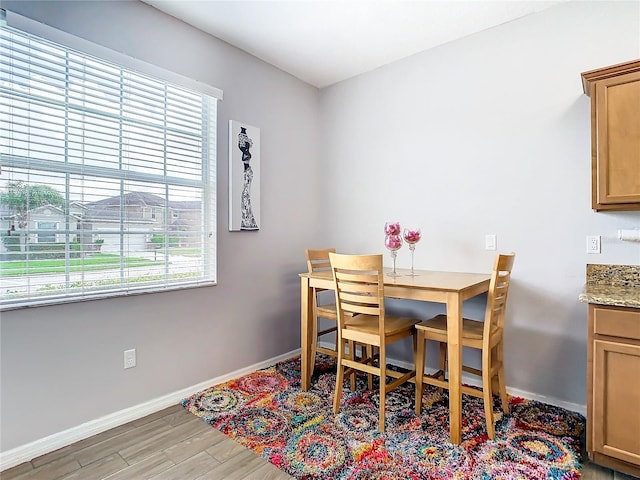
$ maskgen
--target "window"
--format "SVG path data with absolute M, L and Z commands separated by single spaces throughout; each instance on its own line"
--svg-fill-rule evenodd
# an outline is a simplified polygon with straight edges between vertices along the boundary
M 39 231 L 37 235 L 37 243 L 56 243 L 56 232 L 57 226 L 55 222 L 38 222 L 37 227 Z
M 0 239 L 0 269 L 3 309 L 30 305 L 52 303 L 215 284 L 215 217 L 216 118 L 217 98 L 81 52 L 9 27 L 0 28 Z M 170 212 L 181 211 L 180 221 Z

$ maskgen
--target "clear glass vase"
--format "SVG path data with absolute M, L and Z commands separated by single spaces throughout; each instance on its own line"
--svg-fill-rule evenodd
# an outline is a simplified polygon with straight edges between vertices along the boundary
M 411 255 L 411 272 L 409 275 L 414 276 L 419 275 L 414 272 L 414 256 L 415 248 L 416 244 L 420 241 L 421 237 L 421 229 L 413 229 L 405 228 L 403 234 L 404 241 L 408 244 Z
M 385 238 L 385 247 L 390 251 L 393 263 L 393 267 L 392 272 L 388 275 L 393 276 L 397 276 L 399 275 L 396 270 L 396 266 L 397 252 L 401 247 L 403 242 L 401 235 L 387 235 Z

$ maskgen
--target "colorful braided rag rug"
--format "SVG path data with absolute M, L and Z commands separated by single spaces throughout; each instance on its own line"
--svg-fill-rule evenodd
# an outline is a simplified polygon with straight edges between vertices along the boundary
M 343 480 L 516 479 L 578 479 L 581 475 L 581 451 L 585 420 L 582 415 L 555 406 L 515 397 L 510 398 L 510 415 L 502 414 L 499 397 L 495 397 L 496 437 L 492 442 L 486 437 L 482 399 L 463 395 L 462 444 L 454 445 L 449 442 L 448 397 L 445 389 L 441 395 L 436 388 L 425 385 L 424 407 L 420 416 L 414 414 L 414 386 L 409 382 L 386 395 L 386 432 L 378 433 L 378 393 L 366 389 L 366 377 L 359 378 L 356 391 L 352 392 L 346 379 L 339 414 L 332 414 L 332 403 L 335 384 L 335 360 L 319 354 L 309 392 L 300 389 L 300 358 L 294 358 L 202 391 L 183 401 L 183 407 L 297 479 Z

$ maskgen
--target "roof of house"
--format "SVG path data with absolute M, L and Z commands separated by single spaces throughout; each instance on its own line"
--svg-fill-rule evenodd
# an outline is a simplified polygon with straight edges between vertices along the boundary
M 61 215 L 65 214 L 64 210 L 57 206 L 49 204 L 46 204 L 29 210 L 29 214 L 38 213 L 45 213 L 46 209 L 52 210 Z M 18 216 L 16 213 L 5 205 L 0 204 L 0 219 L 14 219 Z M 71 217 L 77 220 L 81 217 L 76 214 L 70 213 L 70 217 Z
M 165 198 L 154 194 L 143 192 L 128 192 L 123 197 L 123 202 L 125 206 L 160 207 L 165 207 Z M 197 201 L 170 201 L 166 203 L 171 208 L 185 210 L 196 210 L 200 209 L 201 202 Z M 120 205 L 120 196 L 118 195 L 94 202 L 86 203 L 87 208 L 118 206 Z
M 87 210 L 84 216 L 85 221 L 106 221 L 115 220 L 120 218 L 120 196 L 115 196 L 94 202 L 86 203 Z M 161 208 L 165 207 L 165 201 L 163 197 L 157 195 L 144 192 L 129 192 L 122 197 L 125 207 L 157 207 Z M 185 211 L 190 210 L 196 211 L 200 209 L 200 202 L 196 201 L 169 201 L 167 204 L 170 209 Z M 153 221 L 143 217 L 143 211 L 128 211 L 126 217 L 127 221 L 144 222 L 152 223 Z
M 82 204 L 76 201 L 72 203 L 73 207 L 86 210 L 82 216 L 85 221 L 94 221 L 98 220 L 109 221 L 114 221 L 120 219 L 120 213 L 121 197 L 117 195 L 93 202 Z M 163 197 L 157 195 L 144 192 L 129 192 L 122 197 L 125 207 L 157 207 L 161 208 L 165 206 L 165 201 Z M 184 211 L 199 211 L 201 204 L 199 201 L 170 201 L 166 203 L 170 209 Z M 127 220 L 132 221 L 153 223 L 150 220 L 143 218 L 143 212 L 128 211 L 127 216 Z M 15 218 L 15 213 L 6 205 L 0 203 L 0 218 L 6 219 Z M 65 213 L 57 207 L 50 205 L 46 205 L 30 210 L 31 213 L 38 212 L 45 208 L 53 208 L 62 213 Z M 71 214 L 76 218 L 81 218 L 76 215 Z
M 164 206 L 164 199 L 161 197 L 153 194 L 142 192 L 131 192 L 125 194 L 122 199 L 125 206 L 156 206 L 160 207 Z M 95 207 L 120 206 L 121 202 L 121 198 L 120 194 L 115 196 L 109 197 L 102 200 L 87 203 L 86 206 L 89 208 Z

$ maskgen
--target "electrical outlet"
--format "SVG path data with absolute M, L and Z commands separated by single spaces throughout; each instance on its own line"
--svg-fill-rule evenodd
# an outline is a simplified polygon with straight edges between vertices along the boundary
M 601 237 L 597 235 L 593 236 L 587 236 L 586 239 L 587 244 L 586 249 L 586 253 L 591 254 L 601 254 Z
M 132 349 L 124 351 L 124 367 L 125 369 L 132 368 L 136 366 L 136 351 L 135 349 Z
M 485 250 L 496 250 L 497 246 L 497 242 L 496 235 L 494 234 L 489 234 L 485 235 Z

